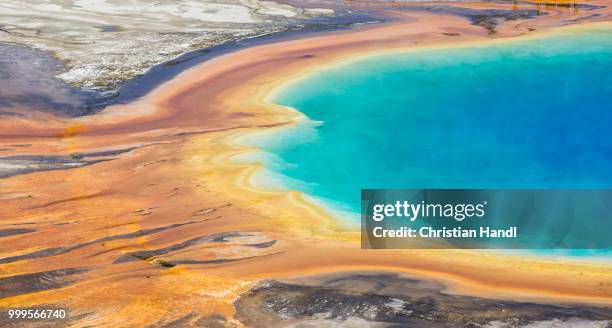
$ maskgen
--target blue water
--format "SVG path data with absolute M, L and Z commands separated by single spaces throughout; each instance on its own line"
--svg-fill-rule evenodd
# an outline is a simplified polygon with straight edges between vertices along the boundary
M 277 134 L 253 140 L 269 155 L 266 166 L 283 177 L 283 187 L 301 190 L 338 208 L 359 213 L 361 188 L 612 188 L 612 29 L 594 29 L 532 40 L 459 48 L 397 53 L 373 56 L 318 71 L 287 86 L 275 97 L 274 102 L 297 109 L 308 117 L 309 121 Z

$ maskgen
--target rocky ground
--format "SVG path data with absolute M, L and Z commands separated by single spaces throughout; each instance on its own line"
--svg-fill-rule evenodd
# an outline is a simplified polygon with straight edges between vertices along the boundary
M 39 1 L 6 0 L 0 3 L 0 41 L 24 44 L 53 53 L 68 64 L 69 69 L 58 75 L 61 79 L 74 85 L 90 88 L 108 88 L 144 72 L 153 65 L 166 61 L 187 51 L 206 47 L 235 39 L 282 30 L 308 19 L 333 14 L 333 10 L 321 8 L 300 8 L 271 1 L 246 0 L 198 1 L 159 1 L 153 2 L 142 0 L 120 1 L 115 0 Z
M 547 305 L 524 302 L 504 301 L 484 298 L 445 294 L 443 284 L 389 273 L 353 273 L 306 277 L 292 281 L 266 281 L 245 294 L 236 302 L 237 318 L 250 327 L 440 327 L 610 327 L 609 309 L 582 305 Z

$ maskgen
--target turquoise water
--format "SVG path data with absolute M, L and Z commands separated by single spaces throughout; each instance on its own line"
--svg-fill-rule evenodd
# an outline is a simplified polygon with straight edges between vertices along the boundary
M 253 139 L 267 154 L 266 166 L 281 177 L 284 188 L 302 190 L 337 209 L 359 213 L 361 188 L 612 188 L 612 29 L 598 29 L 518 42 L 416 52 L 392 53 L 368 57 L 318 71 L 287 86 L 272 101 L 294 108 L 306 115 L 309 120 L 274 135 Z

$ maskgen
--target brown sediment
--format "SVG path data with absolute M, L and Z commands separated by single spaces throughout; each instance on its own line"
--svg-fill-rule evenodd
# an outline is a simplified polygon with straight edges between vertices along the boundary
M 67 268 L 63 269 L 25 274 L 21 275 L 16 275 L 4 278 L 0 278 L 0 298 L 5 298 L 17 295 L 47 290 L 60 288 L 73 283 L 73 276 L 86 272 L 88 270 L 81 268 Z
M 24 125 L 0 120 L 3 154 L 65 155 L 83 153 L 112 154 L 114 159 L 72 169 L 31 173 L 0 180 L 1 194 L 0 223 L 5 230 L 28 222 L 29 234 L 3 236 L 0 248 L 0 279 L 21 279 L 29 274 L 73 268 L 87 268 L 88 272 L 57 288 L 27 291 L 0 298 L 0 307 L 62 304 L 83 317 L 78 325 L 99 325 L 119 321 L 130 327 L 157 322 L 212 320 L 235 324 L 233 301 L 261 280 L 330 273 L 370 270 L 403 273 L 444 281 L 445 291 L 489 298 L 520 298 L 543 302 L 575 302 L 612 303 L 612 270 L 609 264 L 560 261 L 466 250 L 360 250 L 358 231 L 313 205 L 299 192 L 262 189 L 252 185 L 260 166 L 234 161 L 235 156 L 255 151 L 236 142 L 250 133 L 268 132 L 294 123 L 301 114 L 269 103 L 266 98 L 286 82 L 312 70 L 376 52 L 485 44 L 546 35 L 568 18 L 561 14 L 551 14 L 528 20 L 501 22 L 493 39 L 486 30 L 461 17 L 423 12 L 388 12 L 396 21 L 385 25 L 364 27 L 246 49 L 219 57 L 181 74 L 136 103 L 111 107 L 96 115 L 48 125 L 38 120 Z M 598 20 L 609 19 L 609 9 L 598 9 Z M 31 144 L 27 149 L 9 146 L 16 144 Z M 130 152 L 111 152 L 129 148 Z M 488 4 L 470 5 L 486 8 Z

